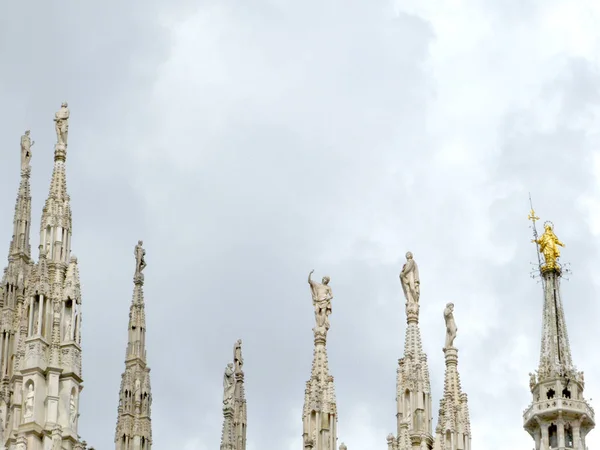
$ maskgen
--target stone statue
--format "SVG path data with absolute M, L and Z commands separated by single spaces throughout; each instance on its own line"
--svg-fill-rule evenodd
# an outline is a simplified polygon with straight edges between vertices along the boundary
M 18 442 L 16 446 L 16 450 L 27 450 L 26 448 L 26 444 L 23 442 Z
M 72 321 L 70 317 L 68 317 L 66 318 L 65 329 L 65 340 L 72 340 Z
M 139 378 L 136 378 L 134 386 L 134 395 L 135 399 L 141 399 L 141 384 Z
M 55 127 L 57 135 L 57 144 L 67 146 L 68 130 L 68 123 L 70 115 L 67 102 L 63 102 L 60 109 L 55 114 Z
M 538 240 L 534 239 L 531 241 L 540 245 L 539 251 L 544 255 L 545 263 L 544 268 L 549 270 L 558 268 L 557 261 L 560 256 L 560 251 L 559 246 L 563 247 L 565 246 L 557 237 L 553 231 L 553 226 L 551 222 L 546 222 L 544 225 L 544 232 Z
M 347 446 L 342 442 L 339 447 L 339 450 L 347 450 Z
M 229 406 L 232 404 L 235 387 L 234 372 L 233 363 L 228 363 L 225 369 L 223 381 L 224 392 L 223 403 L 225 406 Z
M 33 335 L 37 335 L 41 334 L 40 330 L 39 329 L 39 319 L 36 314 L 36 317 L 34 323 Z M 37 311 L 36 309 L 36 313 L 37 315 Z
M 29 167 L 29 164 L 32 156 L 31 151 L 31 147 L 36 143 L 30 139 L 30 130 L 26 130 L 24 134 L 21 137 L 21 169 L 23 170 Z
M 241 351 L 242 340 L 238 339 L 235 344 L 234 347 L 234 359 L 235 371 L 238 372 L 242 370 L 243 363 L 242 350 Z
M 446 339 L 444 348 L 448 349 L 449 348 L 453 348 L 453 343 L 457 333 L 457 328 L 454 319 L 453 313 L 454 307 L 454 303 L 448 303 L 444 310 L 444 317 L 446 325 Z
M 529 386 L 530 384 L 530 389 L 533 393 L 533 390 L 536 384 L 536 378 L 535 373 L 529 373 L 530 379 Z
M 75 400 L 75 396 L 71 393 L 70 400 L 69 408 L 70 414 L 70 422 L 73 426 L 74 425 L 77 417 L 76 405 Z
M 314 271 L 313 269 L 309 274 L 308 278 L 308 282 L 310 286 L 313 301 L 313 305 L 315 308 L 315 316 L 317 327 L 322 328 L 329 329 L 330 326 L 328 316 L 332 313 L 331 301 L 333 297 L 331 288 L 329 285 L 330 279 L 327 275 L 322 278 L 322 283 L 318 283 L 311 279 L 311 276 Z
M 26 393 L 25 406 L 24 417 L 28 418 L 33 416 L 34 402 L 35 393 L 34 392 L 33 384 L 29 384 L 27 395 Z
M 400 280 L 407 303 L 418 303 L 420 295 L 420 284 L 418 267 L 411 252 L 406 252 L 406 263 L 404 264 L 400 274 Z
M 145 259 L 145 250 L 143 247 L 143 241 L 139 239 L 138 243 L 135 248 L 134 253 L 136 260 L 136 268 L 135 275 L 141 275 L 141 273 L 146 266 Z

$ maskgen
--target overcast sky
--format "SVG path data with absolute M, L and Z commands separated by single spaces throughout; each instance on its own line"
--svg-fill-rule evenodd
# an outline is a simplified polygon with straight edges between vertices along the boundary
M 399 274 L 406 250 L 413 250 L 421 275 L 421 327 L 437 412 L 443 381 L 444 304 L 454 301 L 462 387 L 469 395 L 474 449 L 532 448 L 533 441 L 522 428 L 522 411 L 529 405 L 528 373 L 538 366 L 543 291 L 530 274 L 536 256 L 527 219 L 529 190 L 541 220 L 552 220 L 573 273 L 562 286 L 574 362 L 586 373 L 586 396 L 600 405 L 599 315 L 600 149 L 600 4 L 595 0 L 462 0 L 452 1 L 322 0 L 118 1 L 86 2 L 64 0 L 59 7 L 51 2 L 8 2 L 0 14 L 0 149 L 0 244 L 8 248 L 19 175 L 19 138 L 28 127 L 35 142 L 32 161 L 33 221 L 32 249 L 37 247 L 40 212 L 48 190 L 55 138 L 52 117 L 64 99 L 71 110 L 67 171 L 73 211 L 73 251 L 79 258 L 83 295 L 84 390 L 81 399 L 80 434 L 98 450 L 113 448 L 120 376 L 123 370 L 136 241 L 143 238 L 147 252 L 146 284 L 148 361 L 152 368 L 154 449 L 218 449 L 221 432 L 222 373 L 237 338 L 243 338 L 248 408 L 248 450 L 301 449 L 303 387 L 311 372 L 313 313 L 306 274 L 330 275 L 334 298 L 328 344 L 330 370 L 335 377 L 339 414 L 339 440 L 353 450 L 386 448 L 386 435 L 395 429 L 395 371 L 404 344 L 405 318 Z M 588 438 L 589 448 L 600 447 L 600 430 Z

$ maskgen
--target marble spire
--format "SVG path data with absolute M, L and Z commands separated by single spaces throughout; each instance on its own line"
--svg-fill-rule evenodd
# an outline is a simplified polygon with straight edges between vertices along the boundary
M 538 236 L 535 223 L 539 219 L 532 208 L 529 218 L 533 224 L 534 242 L 539 254 L 543 255 L 543 262 L 539 258 L 539 268 L 543 289 L 542 330 L 539 365 L 536 373 L 529 373 L 529 385 L 533 399 L 523 415 L 525 429 L 535 441 L 536 449 L 543 450 L 558 448 L 571 448 L 575 450 L 586 450 L 586 436 L 595 426 L 594 411 L 584 397 L 584 374 L 573 366 L 560 287 L 562 271 L 560 263 L 560 247 L 565 247 L 554 232 L 554 225 L 550 222 L 545 222 L 543 235 Z
M 133 297 L 130 307 L 128 331 L 128 340 L 125 359 L 125 370 L 122 375 L 119 399 L 118 414 L 115 437 L 115 450 L 152 450 L 152 434 L 151 413 L 152 399 L 150 379 L 150 369 L 147 365 L 146 356 L 146 334 L 145 303 L 143 290 L 144 280 L 143 270 L 146 266 L 145 253 L 142 240 L 134 247 L 135 264 Z
M 436 442 L 434 446 L 434 450 L 471 450 L 471 440 L 470 419 L 468 407 L 467 396 L 462 390 L 458 370 L 458 350 L 454 345 L 457 329 L 453 316 L 454 307 L 453 303 L 448 303 L 444 310 L 444 317 L 446 324 L 446 341 L 443 349 L 446 368 L 445 372 L 443 396 L 441 400 L 436 431 Z
M 25 289 L 31 266 L 30 232 L 31 224 L 31 202 L 30 181 L 31 167 L 30 163 L 32 155 L 31 148 L 35 144 L 31 141 L 29 129 L 21 137 L 21 143 L 20 182 L 17 194 L 13 219 L 13 232 L 9 247 L 8 258 L 8 263 L 4 270 L 0 286 L 0 311 L 3 318 L 0 324 L 0 391 L 0 427 L 8 423 L 11 406 L 11 392 L 13 386 L 10 380 L 14 372 L 18 339 L 24 339 L 20 332 L 21 320 L 25 296 Z M 0 448 L 4 443 L 4 437 L 8 437 L 6 432 L 0 439 Z
M 314 271 L 310 272 L 308 279 L 312 296 L 315 318 L 315 327 L 313 328 L 314 348 L 311 376 L 306 385 L 303 412 L 303 450 L 328 450 L 337 448 L 337 408 L 333 377 L 329 372 L 326 344 L 328 331 L 330 327 L 329 317 L 332 311 L 331 302 L 333 298 L 332 291 L 329 285 L 330 277 L 324 276 L 321 283 L 312 280 L 311 276 Z
M 224 386 L 223 409 L 224 420 L 223 424 L 220 450 L 246 450 L 246 439 L 247 417 L 243 367 L 242 344 L 241 338 L 234 344 L 233 355 L 233 362 L 228 364 L 225 369 L 223 382 Z
M 19 201 L 21 213 L 14 228 L 20 237 L 11 244 L 11 253 L 22 255 L 28 260 L 28 273 L 23 275 L 23 303 L 17 302 L 18 317 L 14 320 L 16 330 L 14 343 L 9 344 L 12 364 L 11 389 L 13 397 L 5 424 L 4 437 L 7 437 L 6 446 L 12 448 L 26 441 L 28 450 L 40 450 L 44 448 L 62 448 L 65 444 L 74 449 L 82 448 L 78 435 L 80 394 L 83 388 L 81 360 L 81 292 L 77 259 L 70 254 L 71 232 L 71 213 L 69 197 L 66 186 L 66 158 L 69 111 L 64 102 L 54 118 L 57 131 L 57 142 L 54 148 L 54 166 L 48 195 L 41 215 L 39 261 L 35 264 L 30 260 L 29 237 L 30 218 L 27 194 L 19 195 L 24 199 Z M 27 131 L 21 138 L 21 178 L 28 178 L 32 143 Z M 28 192 L 27 180 L 22 180 L 22 192 Z
M 418 267 L 411 252 L 406 252 L 406 261 L 400 273 L 400 280 L 406 302 L 405 307 L 407 322 L 405 338 L 404 356 L 398 360 L 396 401 L 397 405 L 397 434 L 388 436 L 388 450 L 407 450 L 411 448 L 417 448 L 425 450 L 431 450 L 433 445 L 432 426 L 432 407 L 431 390 L 427 356 L 423 350 L 419 325 L 420 280 Z M 409 440 L 411 446 L 407 447 Z

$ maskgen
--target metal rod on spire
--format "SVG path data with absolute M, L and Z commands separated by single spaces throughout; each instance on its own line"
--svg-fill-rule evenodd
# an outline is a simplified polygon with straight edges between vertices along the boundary
M 536 221 L 541 219 L 535 215 L 535 213 L 532 202 L 531 194 L 529 192 L 529 198 L 531 210 L 529 214 L 528 219 L 532 221 L 531 227 L 533 231 L 534 240 L 532 240 L 536 245 L 536 252 L 538 260 L 538 265 L 541 276 L 542 270 L 542 263 L 540 255 L 539 242 L 539 238 L 535 224 Z

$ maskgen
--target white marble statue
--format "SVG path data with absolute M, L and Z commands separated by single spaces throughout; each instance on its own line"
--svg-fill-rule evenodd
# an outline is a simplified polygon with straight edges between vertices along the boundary
M 333 297 L 331 288 L 329 285 L 330 279 L 327 275 L 322 278 L 322 283 L 318 283 L 311 279 L 311 275 L 314 273 L 314 269 L 309 273 L 308 282 L 310 286 L 313 301 L 313 305 L 315 308 L 315 316 L 317 327 L 322 328 L 329 329 L 329 321 L 328 316 L 332 313 L 331 301 Z
M 30 130 L 26 130 L 24 134 L 21 138 L 21 169 L 23 170 L 29 167 L 29 164 L 32 156 L 31 151 L 31 147 L 36 143 L 30 139 Z
M 68 124 L 70 113 L 67 102 L 63 102 L 60 109 L 55 114 L 55 118 L 54 118 L 58 144 L 66 146 L 68 137 Z
M 70 415 L 70 421 L 71 425 L 75 425 L 77 414 L 75 398 L 74 394 L 71 394 L 70 399 L 69 409 Z
M 142 271 L 146 267 L 145 256 L 145 250 L 143 247 L 143 241 L 139 240 L 135 248 L 134 253 L 136 260 L 136 266 L 135 275 L 141 275 Z
M 234 372 L 233 363 L 228 363 L 225 369 L 223 381 L 224 392 L 223 401 L 224 406 L 230 406 L 232 402 L 235 388 Z
M 457 329 L 453 315 L 454 305 L 453 303 L 448 303 L 444 310 L 444 317 L 446 325 L 446 335 L 445 348 L 453 348 L 453 343 L 456 337 Z
M 414 260 L 411 252 L 406 252 L 406 262 L 403 266 L 400 275 L 400 280 L 407 303 L 418 303 L 420 295 L 420 283 L 418 266 Z
M 72 321 L 70 317 L 68 317 L 66 318 L 65 329 L 65 340 L 68 341 L 72 340 Z
M 241 349 L 242 341 L 241 339 L 238 339 L 235 344 L 234 347 L 234 359 L 235 371 L 237 372 L 241 371 L 243 364 L 243 360 L 242 353 Z
M 33 384 L 29 384 L 28 389 L 25 400 L 25 406 L 24 417 L 28 418 L 33 416 L 34 404 L 34 400 L 35 396 L 34 391 Z

